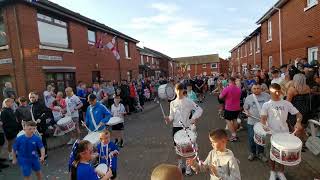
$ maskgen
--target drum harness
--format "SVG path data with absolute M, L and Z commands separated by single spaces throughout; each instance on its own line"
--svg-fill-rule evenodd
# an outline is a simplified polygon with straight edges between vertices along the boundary
M 99 159 L 99 163 L 100 165 L 101 155 L 101 154 L 105 154 L 105 158 L 108 163 L 108 159 L 110 159 L 109 164 L 109 166 L 107 167 L 111 168 L 112 166 L 112 157 L 111 155 L 113 154 L 109 154 L 108 143 L 106 146 L 106 152 L 104 152 L 104 148 L 103 148 L 104 146 L 101 142 L 100 144 L 100 148 Z

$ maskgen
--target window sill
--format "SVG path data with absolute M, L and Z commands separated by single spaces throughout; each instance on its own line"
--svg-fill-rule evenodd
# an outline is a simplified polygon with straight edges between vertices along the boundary
M 267 43 L 272 41 L 272 39 L 269 39 L 265 42 Z
M 131 60 L 131 57 L 126 57 L 126 59 Z
M 5 50 L 9 49 L 9 45 L 4 45 L 6 46 L 0 46 L 0 50 Z
M 318 4 L 318 2 L 317 0 L 314 4 L 310 5 L 305 8 L 304 9 L 305 12 L 312 8 Z
M 253 54 L 251 53 L 248 55 L 251 56 Z
M 260 53 L 260 50 L 259 50 L 255 52 L 257 53 L 256 54 Z
M 39 49 L 49 50 L 60 51 L 65 52 L 74 53 L 74 49 L 70 49 L 55 47 L 49 46 L 39 45 Z

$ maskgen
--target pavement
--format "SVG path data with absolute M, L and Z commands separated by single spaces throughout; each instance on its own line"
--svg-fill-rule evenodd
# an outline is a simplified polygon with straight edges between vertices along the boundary
M 175 155 L 171 134 L 171 126 L 164 123 L 161 111 L 158 104 L 150 102 L 145 105 L 145 110 L 141 113 L 137 113 L 126 117 L 125 124 L 125 146 L 120 152 L 118 166 L 118 180 L 148 180 L 152 171 L 158 164 L 165 163 L 176 164 Z M 64 144 L 70 139 L 66 136 L 62 137 L 49 139 L 49 157 L 42 169 L 45 179 L 55 180 L 58 179 L 69 179 L 69 175 L 67 169 L 67 162 L 71 147 Z M 199 148 L 200 159 L 204 160 L 209 152 L 212 148 L 209 142 L 208 133 L 212 128 L 225 128 L 225 122 L 219 119 L 217 114 L 218 104 L 215 97 L 207 96 L 205 102 L 199 105 L 204 109 L 204 113 L 198 123 L 197 128 L 198 136 L 197 141 Z M 231 149 L 240 162 L 240 171 L 243 180 L 264 180 L 269 179 L 269 169 L 267 163 L 263 163 L 257 160 L 252 162 L 247 161 L 248 152 L 247 139 L 247 132 L 244 130 L 239 132 L 240 142 L 228 143 L 228 148 Z M 302 161 L 299 165 L 285 168 L 285 173 L 288 180 L 314 180 L 315 177 L 320 177 L 320 157 L 314 156 L 311 152 L 307 151 L 302 153 Z M 21 173 L 18 166 L 13 166 L 0 172 L 0 179 L 7 180 L 22 179 Z M 208 174 L 203 173 L 184 178 L 187 180 L 208 180 L 210 179 Z M 169 104 L 163 100 L 162 104 L 167 114 L 169 113 Z

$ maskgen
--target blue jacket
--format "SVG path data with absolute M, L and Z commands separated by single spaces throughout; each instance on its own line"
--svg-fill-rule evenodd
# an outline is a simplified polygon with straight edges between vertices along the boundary
M 104 163 L 108 165 L 109 168 L 110 162 L 110 158 L 108 158 L 108 156 L 106 160 L 106 155 L 107 149 L 106 151 L 106 146 L 103 146 L 103 149 L 101 149 L 102 144 L 100 142 L 97 146 L 97 148 L 99 155 L 101 159 L 100 158 L 100 163 Z M 111 142 L 109 142 L 108 145 L 108 154 L 112 151 L 117 150 L 119 153 L 119 149 L 118 147 L 115 143 Z M 111 169 L 114 171 L 118 170 L 117 169 L 117 156 L 113 157 L 112 156 L 112 160 Z
M 86 113 L 86 118 L 85 122 L 88 127 L 91 131 L 94 131 L 95 129 L 95 127 L 92 120 L 90 110 L 91 112 L 91 107 L 92 109 L 93 116 L 97 126 L 98 126 L 100 122 L 107 123 L 112 116 L 109 110 L 102 104 L 98 102 L 97 102 L 95 106 L 94 107 L 90 106 L 92 105 L 88 106 Z M 98 131 L 105 129 L 105 124 L 98 129 Z

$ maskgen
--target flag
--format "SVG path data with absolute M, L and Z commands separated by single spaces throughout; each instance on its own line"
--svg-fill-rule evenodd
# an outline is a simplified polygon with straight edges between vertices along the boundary
M 111 51 L 115 57 L 117 59 L 115 60 L 120 60 L 120 55 L 115 45 L 116 43 L 116 37 L 114 37 L 111 42 L 107 43 L 106 47 L 110 50 L 111 50 Z

